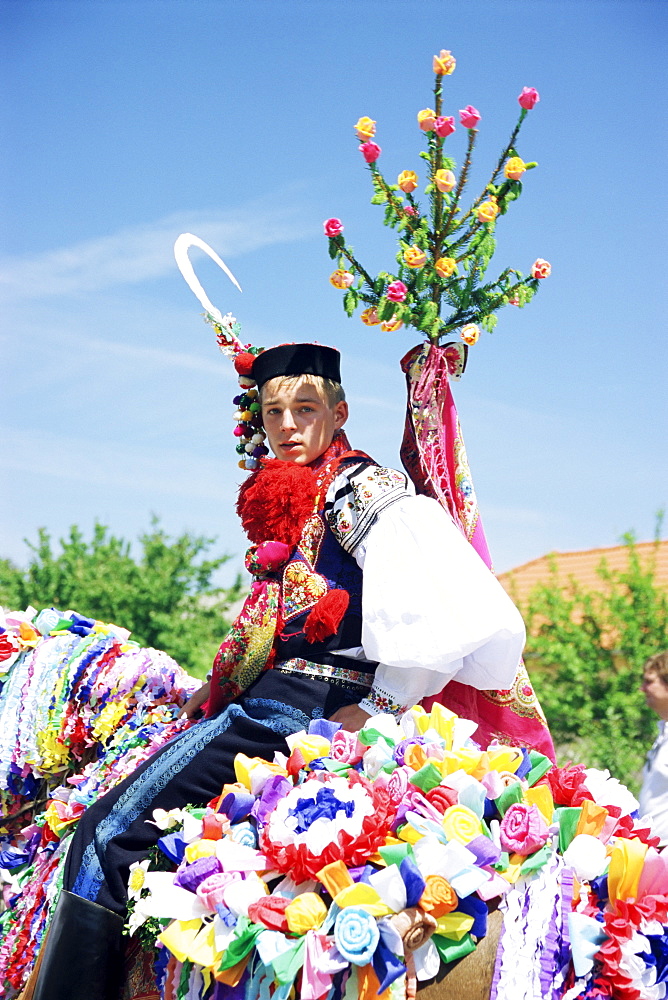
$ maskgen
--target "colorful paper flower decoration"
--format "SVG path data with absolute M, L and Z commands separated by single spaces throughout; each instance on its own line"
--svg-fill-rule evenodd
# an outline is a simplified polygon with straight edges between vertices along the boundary
M 343 235 L 344 227 L 340 219 L 329 219 L 324 225 L 331 258 L 337 262 L 337 271 L 352 275 L 352 283 L 332 282 L 343 291 L 343 307 L 350 317 L 359 306 L 365 325 L 380 325 L 383 332 L 393 332 L 405 326 L 420 330 L 430 342 L 438 344 L 452 332 L 478 324 L 489 332 L 495 327 L 497 311 L 507 304 L 526 305 L 537 291 L 541 280 L 549 275 L 549 265 L 540 258 L 527 276 L 511 266 L 490 282 L 485 276 L 496 246 L 495 225 L 522 192 L 522 177 L 538 164 L 524 161 L 515 149 L 522 123 L 540 98 L 536 89 L 525 87 L 518 98 L 521 113 L 486 185 L 467 207 L 463 201 L 482 114 L 470 104 L 459 111 L 459 121 L 467 134 L 467 145 L 459 172 L 454 159 L 445 152 L 445 141 L 456 132 L 455 115 L 443 113 L 443 83 L 455 71 L 456 60 L 447 49 L 433 58 L 434 83 L 433 105 L 417 111 L 417 124 L 427 143 L 427 150 L 419 154 L 427 163 L 423 200 L 419 197 L 417 171 L 403 168 L 394 184 L 387 180 L 378 166 L 381 150 L 375 139 L 377 122 L 362 116 L 354 127 L 356 138 L 364 140 L 359 147 L 369 168 L 374 191 L 371 203 L 384 206 L 384 223 L 398 231 L 396 265 L 373 276 L 363 265 Z M 406 294 L 400 299 L 393 294 L 398 282 L 406 287 Z M 442 262 L 453 261 L 446 269 Z

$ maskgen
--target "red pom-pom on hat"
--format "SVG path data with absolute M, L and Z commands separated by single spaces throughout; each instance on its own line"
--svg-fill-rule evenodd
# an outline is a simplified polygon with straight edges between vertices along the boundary
M 239 376 L 251 377 L 252 368 L 256 356 L 249 352 L 241 352 L 234 357 L 234 367 Z

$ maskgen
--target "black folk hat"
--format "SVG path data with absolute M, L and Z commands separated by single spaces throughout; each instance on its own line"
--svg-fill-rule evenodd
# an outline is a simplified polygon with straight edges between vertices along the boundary
M 340 354 L 338 350 L 322 345 L 307 343 L 297 343 L 295 344 L 285 344 L 265 350 L 255 358 L 252 368 L 252 378 L 256 381 L 258 388 L 274 377 L 300 375 L 315 375 L 341 383 L 340 366 Z

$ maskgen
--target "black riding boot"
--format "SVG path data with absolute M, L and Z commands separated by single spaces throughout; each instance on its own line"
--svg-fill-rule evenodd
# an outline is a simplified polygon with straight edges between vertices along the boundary
M 122 964 L 121 934 L 124 922 L 121 916 L 96 903 L 63 890 L 60 895 L 43 947 L 32 1000 L 117 1000 L 121 986 Z

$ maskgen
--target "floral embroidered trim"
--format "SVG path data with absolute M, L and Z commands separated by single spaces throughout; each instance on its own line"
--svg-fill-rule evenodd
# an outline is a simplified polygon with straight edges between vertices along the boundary
M 395 696 L 378 686 L 374 683 L 368 695 L 359 703 L 359 707 L 373 716 L 383 713 L 390 713 L 396 716 L 400 716 L 407 710 L 407 706 L 401 704 L 395 700 Z
M 316 663 L 302 658 L 293 658 L 275 665 L 273 669 L 279 672 L 288 674 L 294 673 L 328 681 L 329 683 L 342 686 L 356 685 L 368 691 L 373 683 L 374 674 L 366 672 L 353 670 L 336 665 Z
M 405 474 L 392 469 L 363 465 L 337 479 L 328 493 L 324 513 L 330 528 L 339 544 L 352 555 L 364 539 L 379 514 L 387 507 L 413 493 Z

